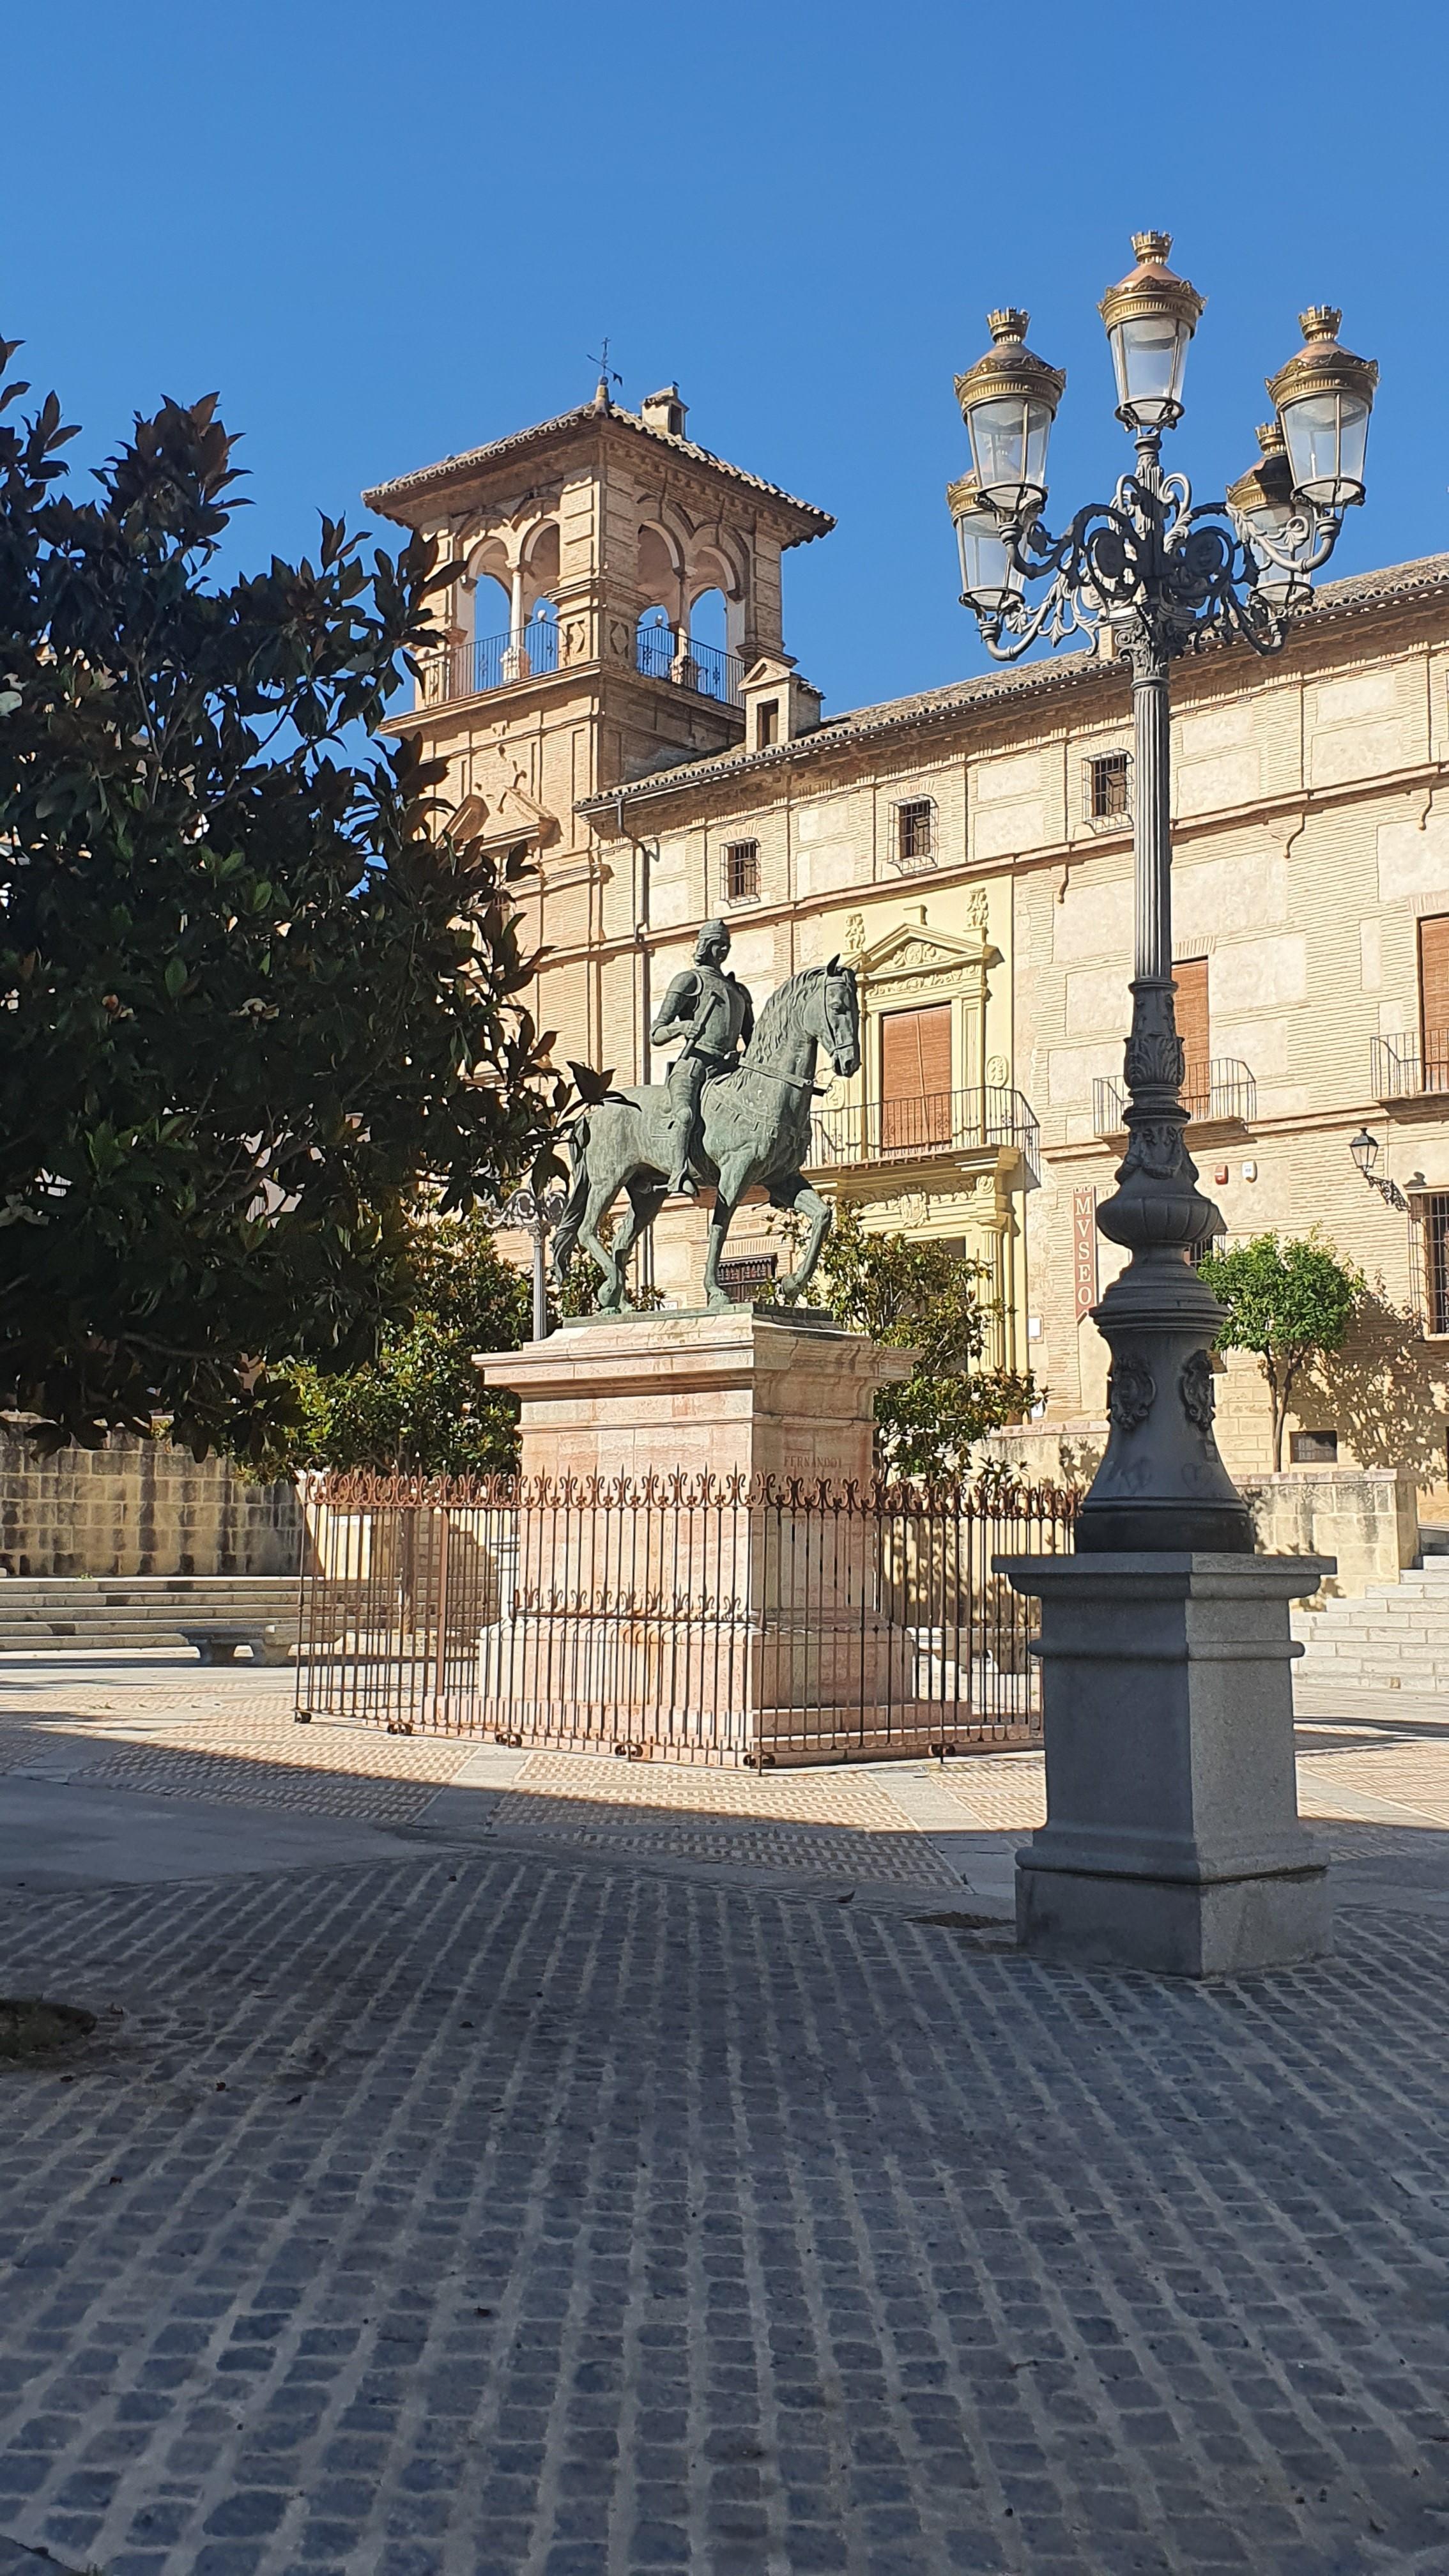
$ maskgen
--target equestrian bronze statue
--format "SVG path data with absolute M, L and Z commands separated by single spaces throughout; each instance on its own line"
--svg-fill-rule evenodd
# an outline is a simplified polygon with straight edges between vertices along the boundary
M 822 1047 L 842 1080 L 858 1072 L 860 1060 L 859 1004 L 854 971 L 836 959 L 796 974 L 770 996 L 754 1024 L 746 989 L 721 970 L 729 939 L 721 924 L 709 924 L 697 944 L 695 967 L 674 978 L 655 1024 L 655 1039 L 683 1035 L 686 1046 L 665 1084 L 640 1085 L 610 1093 L 570 1131 L 573 1182 L 552 1250 L 557 1281 L 580 1241 L 601 1272 L 598 1306 L 609 1313 L 627 1305 L 624 1262 L 679 1180 L 712 1187 L 715 1195 L 703 1272 L 704 1303 L 719 1310 L 735 1302 L 719 1282 L 719 1262 L 736 1207 L 750 1188 L 765 1187 L 772 1205 L 805 1218 L 808 1229 L 797 1267 L 775 1286 L 776 1297 L 792 1303 L 810 1282 L 831 1217 L 830 1207 L 805 1181 L 818 1054 Z M 612 1247 L 601 1242 L 598 1230 L 622 1189 L 631 1203 Z

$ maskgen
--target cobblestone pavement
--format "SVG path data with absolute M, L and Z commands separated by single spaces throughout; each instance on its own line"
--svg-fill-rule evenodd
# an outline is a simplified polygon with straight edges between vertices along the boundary
M 1341 1859 L 1339 1955 L 1304 1972 L 1210 1987 L 1038 1967 L 981 1920 L 950 1861 L 1009 1850 L 1041 1795 L 1033 1756 L 757 1779 L 492 1753 L 291 1728 L 275 1683 L 234 1673 L 181 1684 L 66 1678 L 7 1691 L 13 1771 L 96 1787 L 90 1756 L 151 1749 L 182 1827 L 179 1752 L 226 1777 L 299 1779 L 306 1814 L 334 1779 L 419 1795 L 398 1860 L 154 1886 L 0 1893 L 8 1989 L 70 1995 L 98 2013 L 97 2036 L 65 2066 L 0 2072 L 0 2576 L 100 2567 L 106 2576 L 762 2576 L 1346 2576 L 1449 2571 L 1449 2135 L 1444 1998 L 1449 1957 L 1449 1751 L 1429 1712 L 1318 1711 L 1303 1731 L 1303 1774 Z M 818 1848 L 882 1861 L 835 1869 Z

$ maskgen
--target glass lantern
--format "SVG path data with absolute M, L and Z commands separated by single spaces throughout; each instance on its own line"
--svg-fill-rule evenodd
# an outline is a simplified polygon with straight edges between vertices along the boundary
M 1366 444 L 1379 367 L 1340 348 L 1336 337 L 1342 317 L 1337 307 L 1311 307 L 1300 316 L 1305 346 L 1267 383 L 1283 432 L 1294 491 L 1302 501 L 1321 511 L 1337 513 L 1364 500 Z
M 1024 346 L 1029 314 L 1013 309 L 988 314 L 993 346 L 954 385 L 970 438 L 975 482 L 980 500 L 1007 522 L 1019 526 L 1033 518 L 1044 505 L 1047 491 L 1046 466 L 1050 431 L 1065 382 L 1065 373 L 1048 365 Z
M 1182 417 L 1182 386 L 1188 345 L 1206 300 L 1166 266 L 1173 239 L 1168 233 L 1146 232 L 1132 237 L 1137 266 L 1104 296 L 1099 309 L 1107 329 L 1118 390 L 1118 417 L 1132 431 L 1170 428 Z
M 1311 578 L 1295 558 L 1307 551 L 1312 532 L 1296 499 L 1281 425 L 1276 420 L 1257 429 L 1261 458 L 1227 490 L 1226 503 L 1254 560 L 1256 588 L 1267 604 L 1282 613 L 1306 605 L 1311 597 Z M 1289 533 L 1296 521 L 1301 534 L 1291 547 Z
M 947 500 L 955 525 L 960 556 L 963 604 L 988 621 L 1003 621 L 1022 592 L 1022 574 L 1013 562 L 1013 551 L 996 512 L 983 501 L 975 475 L 965 475 L 947 487 Z

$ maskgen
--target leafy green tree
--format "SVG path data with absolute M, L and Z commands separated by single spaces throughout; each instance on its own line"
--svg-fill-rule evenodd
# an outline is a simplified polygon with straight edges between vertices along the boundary
M 0 421 L 0 1333 L 0 1407 L 36 1413 L 51 1444 L 147 1427 L 159 1410 L 197 1454 L 218 1443 L 258 1456 L 298 1400 L 279 1355 L 326 1373 L 368 1361 L 389 1318 L 408 1311 L 408 1205 L 430 1179 L 445 1211 L 465 1209 L 527 1167 L 539 1182 L 558 1169 L 548 1143 L 568 1090 L 540 1079 L 547 1047 L 518 1001 L 531 971 L 517 944 L 516 865 L 450 836 L 433 793 L 443 771 L 376 732 L 406 672 L 433 638 L 427 595 L 443 576 L 420 539 L 393 559 L 323 518 L 317 557 L 225 582 L 215 562 L 236 506 L 233 444 L 210 399 L 140 418 L 85 500 L 64 490 L 66 428 L 53 394 L 21 428 Z M 29 389 L 5 384 L 0 410 Z
M 1304 1370 L 1319 1358 L 1342 1348 L 1366 1285 L 1363 1274 L 1341 1260 L 1315 1229 L 1305 1238 L 1282 1238 L 1272 1230 L 1200 1262 L 1199 1275 L 1228 1310 L 1216 1344 L 1220 1350 L 1242 1349 L 1256 1355 L 1271 1396 L 1273 1471 L 1281 1472 L 1284 1428 L 1293 1389 Z
M 513 1396 L 484 1388 L 472 1361 L 479 1351 L 517 1349 L 532 1333 L 532 1282 L 500 1256 L 487 1218 L 476 1212 L 465 1217 L 425 1213 L 409 1220 L 403 1261 L 412 1303 L 408 1317 L 385 1328 L 376 1359 L 351 1372 L 324 1376 L 304 1361 L 282 1370 L 295 1398 L 290 1420 L 279 1425 L 255 1465 L 258 1473 L 275 1477 L 304 1467 L 455 1474 L 508 1472 L 517 1464 L 517 1404 Z
M 983 1267 L 931 1242 L 868 1231 L 854 1208 L 840 1208 L 807 1296 L 843 1324 L 886 1347 L 915 1349 L 921 1355 L 909 1378 L 879 1391 L 876 1401 L 877 1447 L 883 1467 L 896 1474 L 937 1480 L 965 1471 L 973 1445 L 989 1430 L 1022 1418 L 1040 1393 L 1029 1374 L 980 1366 L 991 1309 L 978 1298 Z

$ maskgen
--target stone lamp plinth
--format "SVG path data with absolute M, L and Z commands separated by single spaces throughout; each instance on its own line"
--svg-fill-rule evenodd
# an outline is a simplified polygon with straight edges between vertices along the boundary
M 1325 1860 L 1297 1813 L 1291 1680 L 1290 1602 L 1315 1590 L 1334 1560 L 1157 1551 L 995 1560 L 1017 1591 L 1040 1601 L 1048 1820 L 1017 1858 L 1017 1930 L 1023 1947 L 1041 1958 L 1203 1976 L 1297 1964 L 1325 1950 L 1329 1926 Z

